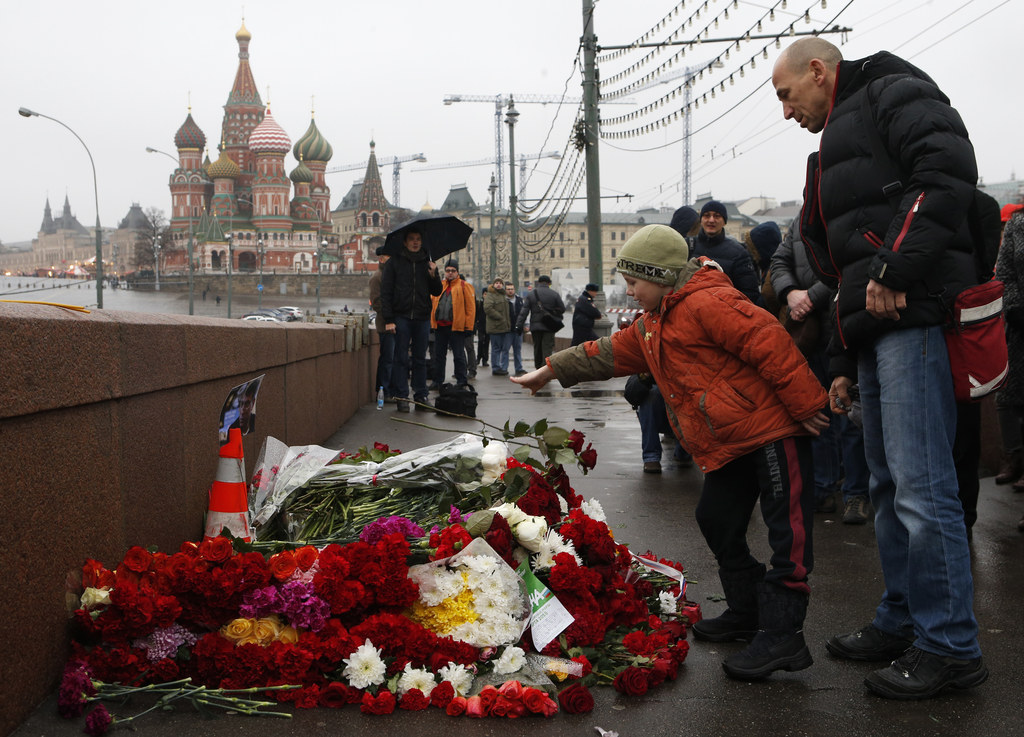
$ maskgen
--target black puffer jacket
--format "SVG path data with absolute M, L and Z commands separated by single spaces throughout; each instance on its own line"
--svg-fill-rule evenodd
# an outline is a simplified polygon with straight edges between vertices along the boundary
M 839 287 L 837 310 L 838 329 L 832 352 L 864 346 L 888 330 L 942 324 L 946 318 L 944 303 L 975 281 L 972 248 L 965 220 L 978 176 L 974 152 L 962 120 L 945 95 L 925 73 L 886 51 L 864 59 L 840 62 L 832 108 L 822 133 L 819 153 L 810 155 L 800 234 L 811 249 L 817 270 L 826 284 Z M 870 278 L 894 290 L 907 293 L 908 304 L 897 321 L 876 319 L 865 310 L 865 291 Z M 874 124 L 887 151 L 899 167 L 874 159 L 869 130 Z M 863 120 L 861 103 L 866 94 L 875 122 Z M 848 362 L 841 374 L 854 376 Z
M 710 238 L 702 229 L 695 238 L 690 251 L 690 258 L 705 256 L 717 262 L 736 288 L 756 304 L 763 306 L 764 303 L 760 292 L 761 283 L 750 253 L 743 244 L 726 236 L 723 231 Z
M 431 295 L 440 295 L 442 291 L 441 279 L 437 269 L 431 274 L 429 270 L 429 256 L 424 249 L 414 254 L 403 248 L 400 254 L 388 260 L 384 267 L 381 279 L 381 312 L 386 323 L 393 323 L 396 316 L 419 320 L 429 320 L 432 312 Z

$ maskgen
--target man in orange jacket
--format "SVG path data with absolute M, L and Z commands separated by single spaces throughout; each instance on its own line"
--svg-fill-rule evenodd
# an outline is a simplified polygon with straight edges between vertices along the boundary
M 535 392 L 556 377 L 565 388 L 580 382 L 648 372 L 661 389 L 674 433 L 706 476 L 695 516 L 716 561 L 729 608 L 719 617 L 698 622 L 692 629 L 697 638 L 717 642 L 753 639 L 746 649 L 727 658 L 722 665 L 731 678 L 759 680 L 777 670 L 798 671 L 813 664 L 802 631 L 810 589 L 806 580 L 813 566 L 812 539 L 814 499 L 811 439 L 827 425 L 827 395 L 791 338 L 775 317 L 739 292 L 715 261 L 705 258 L 690 259 L 684 238 L 667 225 L 648 225 L 638 231 L 620 250 L 616 268 L 625 278 L 628 292 L 645 311 L 630 326 L 611 335 L 553 354 L 541 368 L 513 381 Z M 745 537 L 751 516 L 759 500 L 772 552 L 770 570 L 753 557 Z
M 475 292 L 472 286 L 460 276 L 458 262 L 451 258 L 444 268 L 443 289 L 439 296 L 432 297 L 433 307 L 431 318 L 431 326 L 434 331 L 433 368 L 434 381 L 430 388 L 438 391 L 446 375 L 447 354 L 450 346 L 452 352 L 456 381 L 459 386 L 468 385 L 468 368 L 464 341 L 472 339 L 475 330 L 476 310 Z

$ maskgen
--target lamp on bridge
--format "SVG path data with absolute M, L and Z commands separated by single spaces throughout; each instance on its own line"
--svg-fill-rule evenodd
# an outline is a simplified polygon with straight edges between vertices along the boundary
M 510 248 L 511 264 L 511 273 L 514 283 L 519 283 L 520 277 L 518 270 L 518 256 L 517 207 L 518 200 L 515 183 L 515 161 L 514 128 L 520 114 L 515 108 L 513 99 L 510 95 L 505 121 L 508 125 L 509 135 L 510 188 L 509 201 L 509 211 L 511 223 L 511 244 Z
M 187 246 L 188 270 L 189 302 L 189 315 L 194 315 L 194 271 L 193 250 L 194 246 L 193 241 L 194 236 L 193 229 L 192 186 L 192 182 L 188 178 L 188 200 L 187 207 L 189 215 L 189 238 Z M 148 146 L 145 149 L 147 153 L 158 153 L 169 158 L 177 164 L 179 164 L 179 160 L 167 152 Z
M 155 236 L 153 244 L 155 278 L 155 291 L 160 291 L 159 262 L 159 252 L 161 248 L 160 236 Z
M 258 307 L 262 309 L 263 279 L 263 266 L 265 250 L 262 238 L 257 238 L 257 253 L 259 261 L 259 279 L 258 290 L 259 298 Z
M 62 126 L 74 135 L 84 147 L 88 155 L 93 175 L 95 205 L 96 211 L 96 257 L 97 309 L 103 309 L 103 271 L 102 238 L 98 202 L 98 190 L 95 164 L 90 150 L 80 136 L 66 124 L 57 119 L 21 106 L 18 112 L 22 117 L 41 117 L 52 121 Z
M 228 252 L 227 275 L 227 317 L 231 319 L 232 295 L 233 249 L 232 242 L 233 233 L 228 233 L 226 237 Z
M 325 252 L 329 245 L 328 241 L 325 237 L 321 242 L 318 249 L 317 272 L 316 301 L 316 314 L 321 315 L 320 308 L 321 278 L 322 264 Z

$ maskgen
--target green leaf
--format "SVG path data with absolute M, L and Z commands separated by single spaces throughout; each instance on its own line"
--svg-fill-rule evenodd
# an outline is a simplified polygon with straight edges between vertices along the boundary
M 475 537 L 483 537 L 490 528 L 496 513 L 492 510 L 483 510 L 485 511 L 474 512 L 464 524 L 464 527 L 471 536 Z
M 519 420 L 516 424 L 514 430 L 516 437 L 526 436 L 531 434 L 531 428 L 529 424 L 523 420 Z
M 569 432 L 561 428 L 555 427 L 547 429 L 543 434 L 543 440 L 549 447 L 560 448 L 565 445 L 569 436 Z
M 518 447 L 513 453 L 513 457 L 519 462 L 524 463 L 528 461 L 531 450 L 532 449 L 528 446 L 523 445 Z
M 557 464 L 564 465 L 570 465 L 575 463 L 577 459 L 577 456 L 571 448 L 559 448 L 552 456 L 552 461 Z
M 533 428 L 534 434 L 539 435 L 543 435 L 548 428 L 547 420 L 543 418 L 536 422 Z

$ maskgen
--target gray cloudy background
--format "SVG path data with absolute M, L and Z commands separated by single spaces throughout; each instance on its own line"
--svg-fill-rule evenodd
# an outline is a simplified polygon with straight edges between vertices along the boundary
M 449 93 L 489 95 L 512 93 L 580 97 L 581 72 L 576 60 L 583 25 L 580 0 L 441 0 L 429 4 L 418 0 L 272 2 L 255 0 L 242 4 L 196 0 L 160 3 L 143 0 L 3 2 L 0 6 L 0 132 L 8 150 L 0 192 L 0 240 L 8 244 L 35 237 L 47 196 L 58 213 L 66 194 L 79 221 L 90 227 L 95 221 L 92 174 L 84 149 L 67 131 L 50 121 L 18 116 L 21 105 L 59 119 L 80 134 L 96 160 L 101 224 L 114 228 L 133 202 L 170 212 L 167 182 L 173 162 L 144 150 L 148 145 L 176 155 L 172 138 L 190 110 L 207 137 L 210 157 L 215 160 L 223 110 L 238 64 L 235 36 L 243 17 L 251 35 L 250 64 L 261 95 L 293 142 L 306 131 L 313 107 L 319 129 L 335 149 L 329 167 L 365 161 L 372 137 L 379 158 L 424 152 L 431 164 L 492 158 L 494 153 L 494 103 L 442 104 Z M 679 38 L 688 39 L 710 18 L 721 18 L 704 43 L 689 50 L 682 65 L 697 65 L 733 49 L 723 68 L 695 83 L 695 97 L 709 96 L 692 117 L 693 192 L 728 200 L 764 195 L 781 201 L 800 198 L 804 160 L 818 139 L 783 119 L 768 78 L 778 52 L 772 45 L 766 60 L 759 54 L 764 41 L 727 45 L 712 40 L 741 34 L 774 5 L 776 21 L 764 23 L 763 33 L 810 30 L 834 23 L 854 29 L 845 37 L 829 36 L 852 59 L 887 48 L 924 69 L 939 83 L 968 123 L 984 181 L 1006 181 L 1022 169 L 1021 104 L 1024 10 L 1020 0 L 827 0 L 790 0 L 782 11 L 778 0 L 685 2 L 666 0 L 598 0 L 594 26 L 602 47 L 635 42 L 678 6 L 683 6 L 653 39 L 661 40 L 699 8 L 702 17 Z M 677 122 L 640 137 L 601 142 L 601 194 L 633 196 L 602 201 L 606 213 L 682 204 L 682 123 Z M 409 162 L 402 167 L 401 206 L 418 209 L 427 202 L 438 208 L 452 185 L 465 183 L 478 203 L 486 202 L 491 166 L 421 171 Z M 578 105 L 522 104 L 516 134 L 516 154 L 565 149 Z M 630 95 L 636 106 L 602 106 L 604 119 L 637 109 L 680 87 L 679 79 Z M 527 199 L 545 191 L 558 162 L 529 163 Z M 608 80 L 648 53 L 638 49 L 600 64 L 601 79 Z M 333 208 L 362 171 L 328 174 Z M 653 121 L 681 107 L 681 94 L 646 120 Z M 733 74 L 734 82 L 710 99 L 710 90 Z M 391 168 L 383 167 L 384 190 L 391 200 Z

